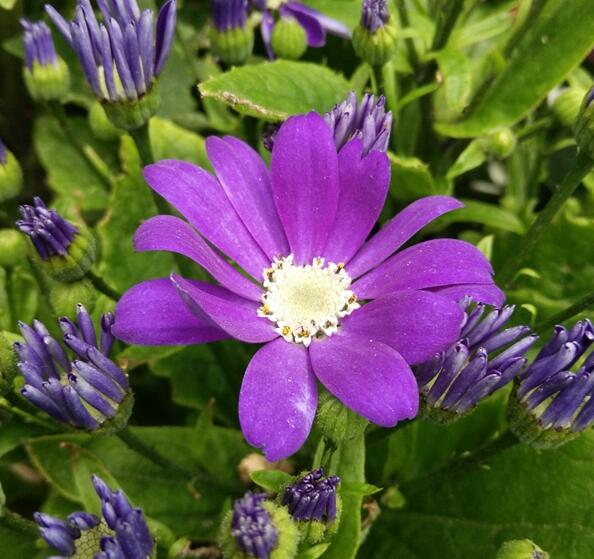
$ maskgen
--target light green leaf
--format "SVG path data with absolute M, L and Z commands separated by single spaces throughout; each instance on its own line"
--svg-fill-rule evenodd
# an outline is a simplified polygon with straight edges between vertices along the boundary
M 399 156 L 389 152 L 392 174 L 391 181 L 391 189 L 393 196 L 400 200 L 409 201 L 424 196 L 438 194 L 445 194 L 439 187 L 434 180 L 427 165 L 422 161 L 414 157 L 407 157 Z
M 274 62 L 234 68 L 230 71 L 209 79 L 198 86 L 203 97 L 220 100 L 241 113 L 271 121 L 281 121 L 293 114 L 305 113 L 314 110 L 320 112 L 328 111 L 333 105 L 343 99 L 349 91 L 349 84 L 344 78 L 325 67 L 310 63 L 279 60 Z
M 506 67 L 497 77 L 476 106 L 465 119 L 457 123 L 442 123 L 436 126 L 440 133 L 454 137 L 470 137 L 478 135 L 500 126 L 510 126 L 522 118 L 540 102 L 552 88 L 563 80 L 584 58 L 594 45 L 594 16 L 591 0 L 549 0 L 548 4 L 517 45 Z
M 328 543 L 323 543 L 311 547 L 299 553 L 296 559 L 317 559 L 326 551 L 330 544 Z
M 523 234 L 525 231 L 524 223 L 513 213 L 498 206 L 470 199 L 460 199 L 464 203 L 464 207 L 443 216 L 439 220 L 439 226 L 445 226 L 452 223 L 465 222 L 470 222 L 479 223 L 491 227 L 519 234 Z
M 364 483 L 350 482 L 346 481 L 341 484 L 340 491 L 341 495 L 346 494 L 361 496 L 361 497 L 368 496 L 381 492 L 382 488 L 368 483 Z
M 12 10 L 16 4 L 16 0 L 0 0 L 0 8 L 2 8 L 5 10 Z
M 469 103 L 472 86 L 472 78 L 470 61 L 464 53 L 458 50 L 453 50 L 447 49 L 440 52 L 437 57 L 437 61 L 444 80 L 445 96 L 446 103 L 449 109 L 459 113 L 463 111 Z
M 193 132 L 191 132 L 177 125 L 170 121 L 156 117 L 151 119 L 150 124 L 150 135 L 153 152 L 156 161 L 163 159 L 178 159 L 190 162 L 206 168 L 211 168 L 205 150 L 205 142 L 203 137 Z
M 260 470 L 251 473 L 250 476 L 253 482 L 267 491 L 273 493 L 277 493 L 283 486 L 292 482 L 294 478 L 289 474 L 281 470 Z

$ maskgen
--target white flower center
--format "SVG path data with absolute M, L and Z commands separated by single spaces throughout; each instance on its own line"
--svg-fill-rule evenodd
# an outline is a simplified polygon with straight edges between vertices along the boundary
M 287 342 L 302 343 L 307 347 L 313 339 L 331 335 L 338 330 L 341 318 L 350 314 L 359 307 L 356 296 L 350 289 L 351 279 L 345 271 L 343 264 L 330 263 L 325 267 L 323 258 L 315 258 L 311 265 L 297 266 L 293 264 L 293 255 L 275 260 L 270 267 L 264 271 L 264 294 L 262 298 L 262 305 L 258 310 L 258 315 L 267 318 L 276 324 L 275 329 Z

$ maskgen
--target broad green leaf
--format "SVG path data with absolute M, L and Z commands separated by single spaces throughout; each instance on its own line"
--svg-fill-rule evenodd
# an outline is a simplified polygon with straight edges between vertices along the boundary
M 303 551 L 298 554 L 297 559 L 316 559 L 320 557 L 328 548 L 330 544 L 328 543 L 321 543 L 323 544 L 318 544 Z
M 549 0 L 547 5 L 516 46 L 508 63 L 467 117 L 458 123 L 440 123 L 436 128 L 443 134 L 454 137 L 472 137 L 501 126 L 509 126 L 521 119 L 541 101 L 552 88 L 563 80 L 584 58 L 594 45 L 594 14 L 590 0 Z
M 462 51 L 446 49 L 440 52 L 437 56 L 437 61 L 444 80 L 445 96 L 445 100 L 447 105 L 450 110 L 460 113 L 465 109 L 469 102 L 472 88 L 472 78 L 470 62 L 467 56 Z
M 448 170 L 446 176 L 450 180 L 451 180 L 483 164 L 486 160 L 487 156 L 481 139 L 473 139 L 460 154 L 456 160 Z
M 271 121 L 281 121 L 293 114 L 304 113 L 314 110 L 320 112 L 328 111 L 333 105 L 343 99 L 349 91 L 348 82 L 341 76 L 325 67 L 310 63 L 280 60 L 273 62 L 235 68 L 223 74 L 213 77 L 199 85 L 200 92 L 206 98 L 212 98 L 222 101 L 241 113 Z
M 347 26 L 351 31 L 358 24 L 361 14 L 361 7 L 358 0 L 305 0 L 304 3 L 308 4 L 323 14 L 339 21 Z
M 393 196 L 400 200 L 409 201 L 416 199 L 423 196 L 438 194 L 444 194 L 434 180 L 427 165 L 417 158 L 399 156 L 389 152 L 388 154 L 390 159 L 392 172 L 391 183 L 391 189 Z
M 594 433 L 588 430 L 579 439 L 556 450 L 538 451 L 519 444 L 486 460 L 483 464 L 460 468 L 443 475 L 437 474 L 421 482 L 412 480 L 400 486 L 407 500 L 406 508 L 396 511 L 384 511 L 372 531 L 360 555 L 371 559 L 396 556 L 402 559 L 454 559 L 482 557 L 491 558 L 495 556 L 500 545 L 507 540 L 528 538 L 536 542 L 556 559 L 581 559 L 594 556 L 594 519 L 592 515 L 591 496 L 594 489 L 594 479 L 591 474 L 594 449 Z
M 289 484 L 294 478 L 289 474 L 281 470 L 260 470 L 251 473 L 250 476 L 253 482 L 268 492 L 276 493 L 285 485 Z
M 150 135 L 153 152 L 156 161 L 163 159 L 178 159 L 190 162 L 206 168 L 210 168 L 210 164 L 206 155 L 204 138 L 197 134 L 189 131 L 167 120 L 156 117 L 151 119 L 150 124 Z
M 48 184 L 56 194 L 73 198 L 82 210 L 91 211 L 103 210 L 107 205 L 109 193 L 106 185 L 88 162 L 71 144 L 56 120 L 50 117 L 44 116 L 36 120 L 34 131 L 34 138 L 35 148 L 48 175 Z M 113 169 L 117 164 L 112 146 L 96 139 L 92 134 L 85 119 L 77 117 L 70 117 L 69 121 L 73 131 L 81 144 L 90 146 Z
M 470 222 L 479 223 L 494 228 L 519 234 L 525 233 L 525 225 L 515 214 L 498 206 L 470 199 L 460 199 L 464 204 L 463 208 L 442 216 L 439 220 L 440 227 L 444 227 L 452 223 L 465 222 Z
M 346 494 L 357 495 L 363 497 L 372 495 L 382 491 L 382 488 L 368 483 L 364 483 L 350 482 L 345 482 L 341 483 L 340 490 L 341 495 Z
M 188 60 L 187 55 L 179 41 L 175 41 L 173 45 L 163 73 L 160 77 L 159 82 L 159 92 L 161 96 L 161 104 L 157 114 L 162 117 L 168 118 L 172 118 L 178 115 L 191 112 L 196 110 L 196 102 L 192 95 L 192 89 L 195 83 L 195 79 L 192 72 L 191 61 Z

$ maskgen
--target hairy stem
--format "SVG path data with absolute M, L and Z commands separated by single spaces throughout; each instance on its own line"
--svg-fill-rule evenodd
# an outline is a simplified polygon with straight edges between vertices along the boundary
M 117 302 L 122 294 L 112 288 L 99 276 L 98 276 L 89 270 L 86 275 L 86 276 L 97 290 Z
M 39 531 L 37 526 L 34 522 L 27 519 L 14 512 L 7 510 L 9 509 L 4 508 L 2 514 L 0 517 L 0 525 L 12 531 L 17 532 L 25 536 L 35 539 L 39 538 Z

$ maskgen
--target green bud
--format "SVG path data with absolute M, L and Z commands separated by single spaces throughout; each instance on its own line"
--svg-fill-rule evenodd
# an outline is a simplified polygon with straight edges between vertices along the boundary
M 524 403 L 520 402 L 516 395 L 516 386 L 510 396 L 506 413 L 506 417 L 511 431 L 521 442 L 529 445 L 534 448 L 541 449 L 551 449 L 559 447 L 573 440 L 578 437 L 580 433 L 567 428 L 557 429 L 544 429 L 535 415 L 531 413 L 526 407 Z M 553 398 L 550 398 L 541 404 L 542 408 L 548 406 Z
M 398 37 L 397 30 L 393 22 L 393 17 L 388 22 L 373 33 L 360 24 L 354 29 L 352 42 L 355 52 L 363 61 L 373 66 L 382 66 L 391 59 L 395 51 Z
M 594 159 L 594 102 L 594 85 L 584 97 L 576 120 L 574 126 L 574 135 L 579 149 L 590 157 Z
M 82 303 L 89 313 L 93 313 L 97 298 L 97 292 L 89 280 L 83 278 L 82 280 L 66 283 L 56 282 L 52 282 L 49 292 L 49 302 L 55 314 L 60 317 L 64 316 L 72 320 L 76 320 L 76 304 Z
M 210 34 L 211 47 L 213 54 L 226 64 L 232 64 L 239 65 L 244 64 L 251 54 L 253 50 L 254 40 L 254 34 L 251 26 L 248 24 L 245 28 L 239 27 L 222 32 L 217 30 L 214 26 L 211 27 Z
M 25 67 L 23 73 L 25 83 L 30 95 L 37 102 L 62 101 L 70 90 L 70 76 L 68 67 L 62 58 L 58 57 L 56 63 L 43 66 L 34 61 L 32 71 Z
M 144 95 L 140 98 L 134 101 L 124 101 L 118 102 L 102 101 L 102 105 L 107 116 L 113 125 L 120 129 L 129 131 L 140 127 L 147 123 L 152 116 L 156 113 L 160 105 L 161 99 L 156 82 L 154 82 L 152 88 Z
M 0 229 L 0 266 L 5 267 L 13 267 L 19 264 L 25 259 L 27 247 L 26 241 L 23 235 L 15 229 Z
M 118 405 L 116 415 L 110 419 L 104 421 L 98 429 L 93 430 L 93 433 L 109 436 L 120 431 L 126 427 L 132 413 L 134 405 L 134 396 L 131 389 L 129 389 L 126 396 L 122 402 Z
M 439 407 L 428 404 L 423 396 L 421 396 L 421 400 L 420 409 L 417 417 L 429 422 L 442 425 L 447 425 L 456 421 L 467 414 L 456 413 L 455 411 L 442 409 Z
M 23 179 L 22 170 L 18 161 L 12 153 L 7 148 L 5 154 L 6 160 L 4 163 L 0 162 L 0 203 L 16 197 L 22 191 Z
M 528 539 L 524 539 L 522 540 L 514 540 L 506 542 L 502 545 L 497 554 L 496 559 L 548 559 L 549 555 Z
M 307 48 L 307 36 L 303 27 L 293 18 L 281 18 L 274 27 L 271 38 L 271 43 L 273 51 L 278 57 L 291 60 L 297 60 L 304 54 Z
M 352 439 L 362 434 L 366 428 L 368 423 L 365 419 L 346 407 L 326 390 L 322 390 L 319 396 L 316 424 L 324 436 L 336 443 Z
M 11 390 L 13 381 L 18 371 L 18 359 L 16 354 L 13 349 L 13 345 L 4 334 L 0 332 L 0 394 L 4 394 Z
M 84 226 L 76 224 L 79 231 L 68 248 L 68 254 L 65 256 L 55 255 L 50 257 L 46 260 L 42 259 L 33 248 L 33 259 L 37 266 L 51 278 L 58 282 L 62 282 L 67 283 L 79 280 L 89 271 L 96 259 L 96 243 L 94 238 L 90 231 Z
M 584 89 L 577 87 L 570 87 L 563 90 L 554 101 L 552 105 L 552 110 L 555 115 L 561 124 L 567 127 L 572 127 L 574 124 L 579 112 L 582 101 L 586 92 Z
M 99 101 L 95 101 L 91 106 L 88 114 L 89 124 L 95 136 L 100 139 L 108 141 L 116 139 L 123 134 L 123 131 L 115 126 L 108 118 L 104 108 Z
M 516 139 L 511 129 L 507 128 L 501 128 L 488 135 L 483 141 L 483 145 L 486 152 L 490 155 L 498 159 L 504 159 L 513 153 L 516 146 Z

